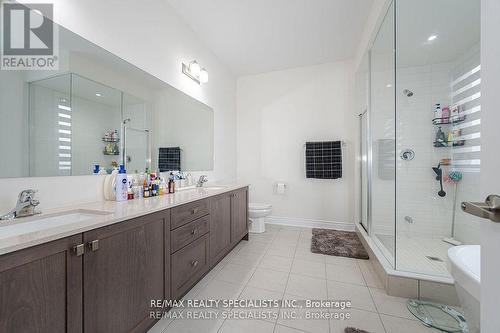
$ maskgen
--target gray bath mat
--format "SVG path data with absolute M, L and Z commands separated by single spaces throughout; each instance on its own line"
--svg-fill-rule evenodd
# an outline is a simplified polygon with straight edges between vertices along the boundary
M 351 327 L 346 327 L 344 331 L 346 333 L 370 333 L 364 330 L 359 329 Z
M 314 253 L 319 253 L 329 255 L 338 256 L 361 259 L 369 259 L 369 256 L 355 232 L 351 232 L 325 229 L 316 229 L 312 229 L 312 236 L 311 251 Z

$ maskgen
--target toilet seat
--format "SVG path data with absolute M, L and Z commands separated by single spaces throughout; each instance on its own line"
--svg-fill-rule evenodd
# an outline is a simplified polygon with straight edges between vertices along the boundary
M 273 208 L 271 204 L 257 203 L 250 203 L 249 206 L 249 210 L 265 210 Z

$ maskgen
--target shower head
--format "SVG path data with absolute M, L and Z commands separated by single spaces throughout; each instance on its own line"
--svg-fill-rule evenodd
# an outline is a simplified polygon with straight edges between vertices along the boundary
M 123 124 L 125 125 L 127 123 L 131 121 L 131 118 L 127 118 L 123 120 Z
M 403 93 L 406 97 L 411 97 L 415 94 L 413 92 L 407 89 L 405 89 L 404 88 Z

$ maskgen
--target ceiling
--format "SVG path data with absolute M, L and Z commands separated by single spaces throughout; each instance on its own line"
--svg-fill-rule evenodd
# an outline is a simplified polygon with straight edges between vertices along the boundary
M 365 26 L 373 0 L 167 0 L 177 13 L 191 28 L 209 49 L 238 76 L 261 73 L 290 68 L 348 59 L 354 56 Z
M 387 13 L 375 39 L 372 50 L 374 65 L 378 70 L 388 70 L 394 67 L 394 44 L 396 44 L 396 50 L 397 68 L 412 67 L 444 63 L 451 63 L 463 58 L 467 53 L 478 49 L 480 41 L 480 0 L 425 0 L 413 1 L 397 1 L 397 32 L 395 38 L 394 29 L 394 10 L 392 6 Z M 429 36 L 436 36 L 434 40 L 428 41 Z

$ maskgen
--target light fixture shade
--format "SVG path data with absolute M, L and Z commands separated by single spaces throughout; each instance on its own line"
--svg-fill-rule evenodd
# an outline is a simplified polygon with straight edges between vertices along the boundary
M 203 84 L 204 83 L 208 82 L 208 71 L 204 68 L 203 67 L 200 71 L 200 76 L 199 74 L 200 80 Z
M 198 77 L 200 74 L 201 67 L 197 61 L 192 61 L 189 65 L 189 70 L 192 75 L 196 77 Z

